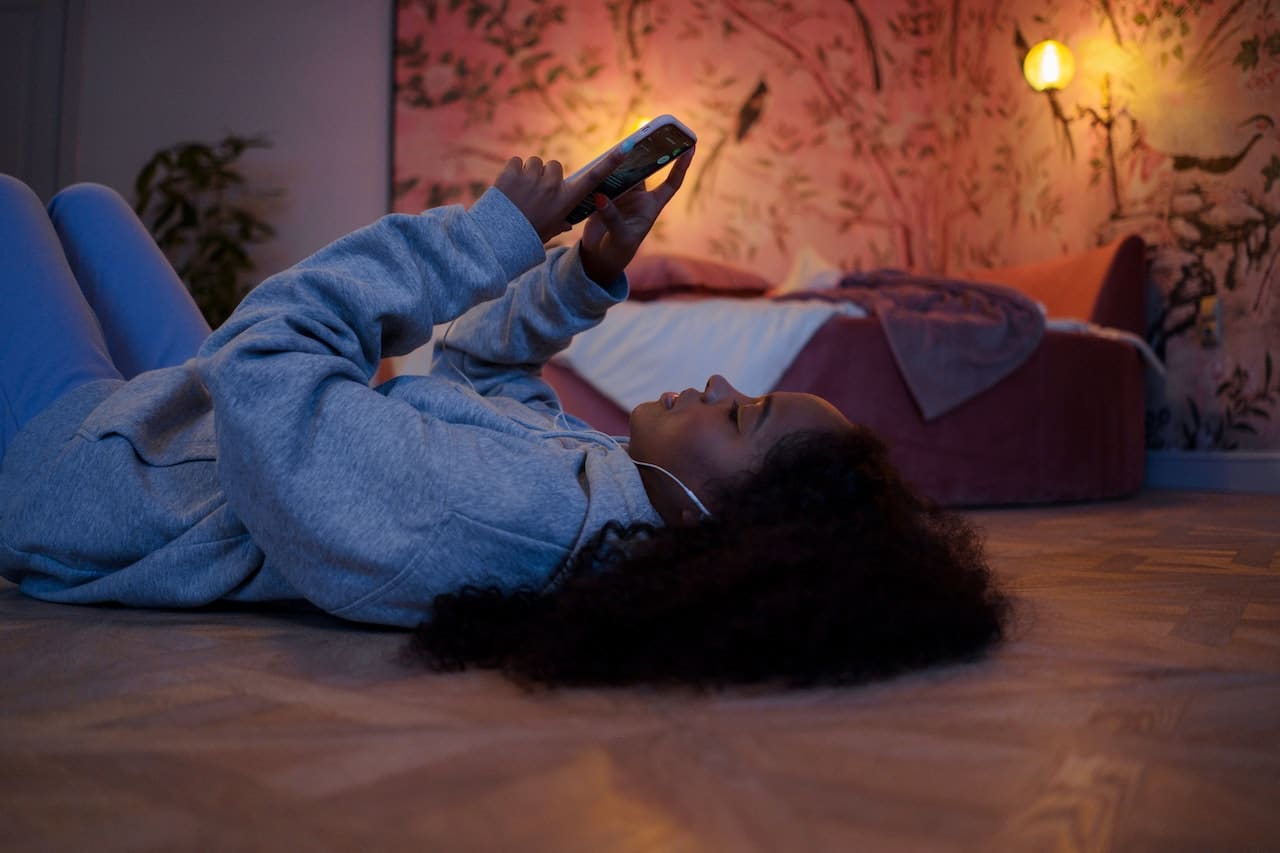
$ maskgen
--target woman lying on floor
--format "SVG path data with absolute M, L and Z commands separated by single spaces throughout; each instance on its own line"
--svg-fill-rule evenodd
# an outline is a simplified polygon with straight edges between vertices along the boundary
M 513 159 L 477 203 L 381 218 L 255 288 L 225 324 L 212 334 L 163 257 L 122 199 L 102 187 L 83 185 L 64 191 L 45 209 L 25 185 L 0 175 L 0 570 L 28 595 L 54 602 L 193 608 L 213 602 L 305 601 L 346 620 L 416 627 L 415 646 L 433 667 L 494 666 L 519 679 L 556 683 L 849 683 L 977 654 L 1001 637 L 1006 611 L 973 528 L 915 496 L 886 461 L 885 445 L 818 397 L 780 392 L 748 398 L 721 378 L 640 406 L 631 414 L 631 441 L 598 433 L 565 412 L 538 368 L 628 294 L 624 268 L 684 179 L 690 152 L 658 187 L 600 203 L 575 247 L 544 251 L 544 242 L 568 229 L 564 216 L 616 163 L 608 159 L 579 182 L 565 181 L 559 163 Z M 455 321 L 436 351 L 432 373 L 369 386 L 380 359 L 424 345 L 436 324 Z

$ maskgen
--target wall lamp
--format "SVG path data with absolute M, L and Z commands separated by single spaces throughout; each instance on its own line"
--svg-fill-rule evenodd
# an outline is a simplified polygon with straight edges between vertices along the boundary
M 1075 59 L 1067 46 L 1055 40 L 1044 40 L 1033 46 L 1028 52 L 1023 63 L 1024 76 L 1035 91 L 1060 90 L 1069 84 L 1075 73 Z

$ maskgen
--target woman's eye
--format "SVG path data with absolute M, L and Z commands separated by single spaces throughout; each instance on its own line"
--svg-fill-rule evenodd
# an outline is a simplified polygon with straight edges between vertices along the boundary
M 738 424 L 739 405 L 736 401 L 732 401 L 729 413 L 729 420 L 736 425 Z

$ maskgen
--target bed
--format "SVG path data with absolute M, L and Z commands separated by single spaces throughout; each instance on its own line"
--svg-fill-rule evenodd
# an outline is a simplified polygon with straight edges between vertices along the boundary
M 849 417 L 878 431 L 890 445 L 892 458 L 909 481 L 934 500 L 950 506 L 1025 504 L 1117 498 L 1135 493 L 1142 485 L 1144 468 L 1144 362 L 1138 346 L 1144 323 L 1145 249 L 1141 239 L 1132 235 L 1095 249 L 1032 265 L 975 271 L 960 276 L 1014 289 L 1042 305 L 1049 321 L 1037 345 L 1019 366 L 990 388 L 938 416 L 926 419 L 900 373 L 878 317 L 833 315 L 811 337 L 782 373 L 775 389 L 821 394 Z M 633 298 L 689 299 L 714 294 L 753 299 L 769 299 L 748 273 L 705 261 L 675 263 L 664 257 L 655 283 L 633 273 Z M 567 410 L 607 433 L 627 432 L 627 411 L 565 363 L 552 362 L 543 373 L 560 394 Z

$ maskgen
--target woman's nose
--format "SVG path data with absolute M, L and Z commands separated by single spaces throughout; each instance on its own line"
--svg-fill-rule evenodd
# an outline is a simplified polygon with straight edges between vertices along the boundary
M 706 402 L 713 403 L 728 396 L 734 395 L 738 393 L 734 387 L 721 375 L 717 374 L 712 376 L 708 379 L 703 395 Z

